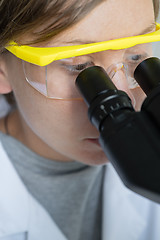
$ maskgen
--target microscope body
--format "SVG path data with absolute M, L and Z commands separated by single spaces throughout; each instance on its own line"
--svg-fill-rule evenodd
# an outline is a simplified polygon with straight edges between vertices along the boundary
M 160 135 L 150 119 L 146 115 L 146 111 L 136 112 L 132 112 L 128 113 L 128 109 L 125 115 L 127 115 L 126 120 L 122 115 L 122 119 L 120 112 L 118 119 L 113 115 L 118 113 L 113 113 L 105 119 L 101 127 L 100 134 L 100 143 L 106 155 L 111 162 L 125 185 L 132 190 L 137 193 L 143 196 L 160 203 Z
M 90 120 L 93 124 L 100 132 L 100 136 L 99 140 L 103 150 L 125 185 L 130 189 L 137 193 L 154 201 L 160 203 L 160 83 L 160 60 L 157 63 L 159 73 L 156 72 L 156 80 L 152 73 L 150 77 L 154 79 L 154 83 L 149 83 L 152 88 L 147 86 L 145 82 L 144 88 L 147 96 L 141 107 L 141 111 L 137 112 L 134 110 L 130 99 L 126 93 L 117 89 L 111 81 L 106 73 L 102 68 L 97 66 L 89 68 L 80 73 L 76 81 L 76 83 L 88 106 L 88 115 Z M 136 72 L 135 77 L 141 85 L 145 81 L 143 71 L 146 73 L 143 66 L 141 65 Z M 149 74 L 153 70 L 148 70 Z M 154 64 L 154 59 L 152 59 L 152 63 Z M 153 79 L 147 80 L 152 82 Z

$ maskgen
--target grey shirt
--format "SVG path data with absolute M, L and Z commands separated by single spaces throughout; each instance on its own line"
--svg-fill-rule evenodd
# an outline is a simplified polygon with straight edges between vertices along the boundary
M 47 211 L 59 227 L 69 240 L 101 240 L 102 212 L 102 195 L 104 171 L 105 166 L 89 166 L 75 161 L 71 162 L 62 162 L 46 159 L 36 154 L 15 139 L 0 132 L 0 139 L 10 159 L 21 178 L 31 194 L 36 198 Z

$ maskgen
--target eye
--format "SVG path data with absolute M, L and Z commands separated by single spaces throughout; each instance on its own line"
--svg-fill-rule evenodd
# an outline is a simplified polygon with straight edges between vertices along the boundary
M 128 62 L 132 64 L 134 64 L 140 62 L 144 59 L 144 55 L 139 54 L 135 54 L 135 55 L 128 56 Z
M 85 69 L 88 65 L 91 65 L 87 63 L 83 63 L 83 64 L 74 65 L 70 66 L 72 67 L 72 70 L 77 71 L 81 71 Z
M 91 66 L 94 66 L 94 63 L 92 62 L 85 62 L 85 63 L 74 65 L 63 64 L 63 68 L 64 66 L 67 70 L 68 71 L 72 73 L 78 74 L 82 71 Z
M 145 59 L 146 59 L 148 55 L 145 53 L 141 53 L 143 54 L 137 54 L 129 55 L 127 58 L 127 62 L 131 64 L 136 64 L 141 62 Z
M 136 54 L 138 55 L 133 55 L 132 58 L 133 61 L 138 61 L 142 59 L 142 55 L 138 54 L 140 55 Z

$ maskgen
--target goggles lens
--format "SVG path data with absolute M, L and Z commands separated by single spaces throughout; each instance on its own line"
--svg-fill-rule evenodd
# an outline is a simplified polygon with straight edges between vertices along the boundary
M 92 66 L 97 65 L 96 54 L 103 54 L 103 63 L 99 61 L 98 64 L 105 68 L 106 71 L 113 82 L 117 72 L 121 71 L 125 78 L 129 89 L 135 88 L 138 86 L 134 78 L 134 71 L 139 63 L 152 55 L 152 43 L 146 43 L 144 44 L 140 44 L 133 47 L 121 50 L 108 50 L 104 52 L 91 54 L 87 55 L 54 61 L 48 65 L 43 67 L 24 61 L 23 60 L 23 65 L 25 77 L 28 83 L 42 94 L 49 98 L 60 99 L 77 99 L 81 98 L 81 97 L 75 85 L 75 80 L 79 73 L 86 68 Z

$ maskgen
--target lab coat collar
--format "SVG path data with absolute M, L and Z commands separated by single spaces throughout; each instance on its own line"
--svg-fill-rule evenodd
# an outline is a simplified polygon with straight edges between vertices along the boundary
M 1 213 L 0 222 L 0 237 L 4 237 L 10 235 L 24 232 L 28 233 L 28 240 L 33 240 L 37 239 L 42 240 L 46 239 L 50 240 L 54 239 L 59 240 L 67 240 L 63 234 L 53 221 L 45 210 L 29 193 L 17 174 L 17 173 L 9 160 L 0 142 L 0 215 Z M 146 226 L 146 221 L 140 214 L 140 213 L 134 205 L 135 202 L 145 203 L 145 200 L 141 201 L 140 197 L 135 194 L 126 188 L 124 186 L 110 163 L 108 164 L 105 176 L 103 191 L 103 216 L 102 223 L 103 221 L 102 238 L 104 240 L 125 240 L 123 239 L 137 240 Z
M 140 239 L 141 234 L 146 226 L 146 221 L 143 215 L 142 217 L 139 210 L 143 204 L 148 205 L 148 201 L 142 197 L 126 188 L 115 171 L 111 164 L 109 163 L 106 170 L 104 185 L 103 202 L 103 230 L 102 232 L 103 240 L 122 240 L 126 239 L 135 240 Z M 137 204 L 140 206 L 137 208 Z
M 28 240 L 36 240 L 34 239 L 43 240 L 45 239 L 49 240 L 53 240 L 53 235 L 55 240 L 67 240 L 56 224 L 53 221 L 45 210 L 30 194 L 20 179 L 11 163 L 8 158 L 5 152 L 1 143 L 0 144 L 0 204 L 0 237 L 5 237 L 20 233 L 27 233 Z

